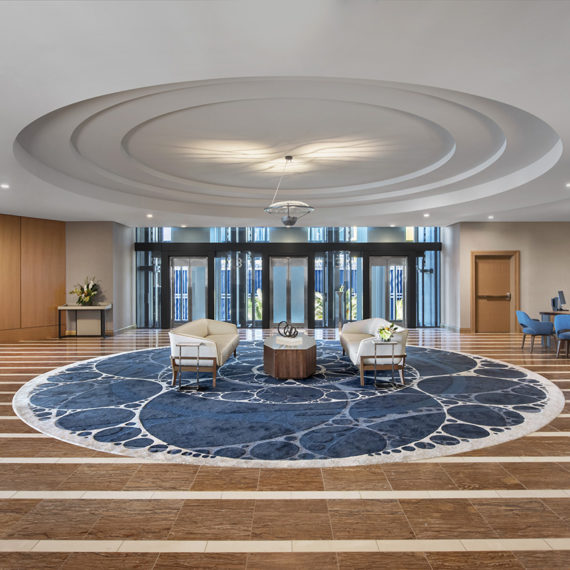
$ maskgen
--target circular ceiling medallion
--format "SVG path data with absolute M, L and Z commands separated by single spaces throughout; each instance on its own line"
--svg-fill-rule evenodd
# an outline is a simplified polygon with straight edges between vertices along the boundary
M 303 222 L 313 225 L 345 225 L 348 214 L 352 225 L 382 225 L 382 217 L 465 203 L 511 190 L 543 174 L 556 163 L 563 145 L 554 130 L 538 118 L 512 106 L 463 93 L 421 86 L 367 80 L 301 77 L 263 77 L 199 81 L 142 88 L 81 101 L 41 117 L 22 130 L 16 141 L 16 156 L 34 174 L 72 192 L 120 204 L 186 215 L 191 225 L 271 225 L 262 209 L 270 203 L 287 153 L 296 159 L 280 190 L 280 199 L 309 201 L 317 210 Z

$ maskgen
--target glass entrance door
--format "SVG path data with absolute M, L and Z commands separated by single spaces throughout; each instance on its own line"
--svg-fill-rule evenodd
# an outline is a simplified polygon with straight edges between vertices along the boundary
M 171 325 L 176 326 L 182 323 L 207 317 L 207 287 L 208 257 L 171 257 L 170 262 L 171 308 Z
M 379 317 L 406 327 L 406 277 L 407 257 L 392 257 L 382 256 L 380 257 L 370 257 L 370 317 Z
M 263 260 L 261 256 L 248 251 L 235 251 L 237 252 L 219 253 L 214 259 L 214 316 L 216 320 L 232 322 L 239 327 L 245 327 L 254 328 L 262 326 L 262 280 Z
M 285 320 L 296 326 L 307 327 L 307 291 L 308 257 L 270 257 L 270 326 L 275 327 L 280 322 Z

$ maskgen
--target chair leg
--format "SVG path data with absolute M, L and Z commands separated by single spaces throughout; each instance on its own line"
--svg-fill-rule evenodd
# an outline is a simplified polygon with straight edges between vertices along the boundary
M 237 358 L 237 349 L 238 348 L 234 349 L 234 357 Z
M 523 334 L 522 345 L 521 344 L 521 349 L 524 349 L 525 342 L 526 336 L 526 334 Z
M 558 339 L 557 344 L 556 358 L 559 358 L 560 349 L 561 345 L 561 341 L 562 340 Z
M 530 352 L 532 353 L 534 348 L 535 337 L 533 334 L 531 337 L 531 348 Z
M 173 374 L 172 385 L 173 386 L 177 385 L 176 384 L 177 374 L 177 368 L 174 359 L 171 358 L 171 365 Z
M 401 380 L 402 384 L 405 385 L 404 369 L 403 367 L 399 369 L 399 373 Z
M 213 388 L 216 388 L 216 378 L 217 368 L 214 364 L 213 371 Z
M 566 358 L 569 358 L 570 356 L 569 354 L 570 350 L 570 341 L 568 340 L 566 340 Z
M 360 382 L 361 386 L 364 386 L 364 372 L 362 364 L 360 367 Z

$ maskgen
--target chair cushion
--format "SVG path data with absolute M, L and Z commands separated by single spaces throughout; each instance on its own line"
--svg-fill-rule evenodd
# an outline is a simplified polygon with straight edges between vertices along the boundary
M 237 327 L 235 324 L 227 322 L 209 319 L 205 322 L 207 322 L 207 335 L 219 335 L 238 334 Z
M 565 340 L 570 340 L 570 332 L 563 332 L 565 333 L 560 333 L 557 335 L 558 339 Z
M 221 366 L 231 355 L 237 346 L 240 338 L 230 334 L 217 334 L 215 335 L 208 335 L 205 339 L 215 343 L 217 348 L 218 360 L 218 365 Z
M 548 335 L 552 334 L 554 330 L 554 326 L 552 322 L 531 321 L 528 326 L 523 327 L 523 333 L 533 335 Z
M 188 335 L 200 337 L 205 337 L 208 333 L 208 324 L 206 319 L 201 319 L 189 322 L 182 325 L 172 330 L 173 333 L 178 334 Z

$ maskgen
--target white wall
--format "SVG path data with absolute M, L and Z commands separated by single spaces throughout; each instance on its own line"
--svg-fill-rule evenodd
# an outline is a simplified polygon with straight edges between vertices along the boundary
M 114 308 L 106 313 L 106 331 L 116 331 L 136 324 L 134 298 L 134 229 L 111 222 L 67 222 L 66 227 L 66 276 L 67 304 L 75 304 L 76 296 L 68 292 L 78 283 L 83 283 L 86 277 L 95 277 L 102 289 L 96 299 L 96 303 L 112 303 Z M 68 330 L 75 330 L 74 314 L 68 316 Z M 98 312 L 90 316 L 94 321 L 95 331 L 99 316 Z
M 560 289 L 570 293 L 570 222 L 529 222 L 527 223 L 461 223 L 443 229 L 444 243 L 442 254 L 442 322 L 451 328 L 459 327 L 463 329 L 470 329 L 471 261 L 471 251 L 482 251 L 520 250 L 520 273 L 521 309 L 536 317 L 540 311 L 549 310 L 550 300 Z
M 460 228 L 458 223 L 454 225 L 442 228 L 441 237 L 442 241 L 441 266 L 441 308 L 442 312 L 441 319 L 442 326 L 446 326 L 452 330 L 459 331 L 460 325 L 460 251 L 459 243 L 460 239 Z

